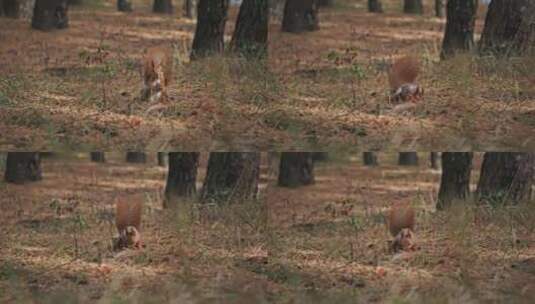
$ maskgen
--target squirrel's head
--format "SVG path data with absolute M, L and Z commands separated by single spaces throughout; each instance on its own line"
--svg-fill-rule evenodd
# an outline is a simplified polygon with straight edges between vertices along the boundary
M 139 231 L 133 226 L 129 226 L 121 232 L 119 236 L 120 247 L 139 247 L 140 242 L 141 238 Z
M 398 234 L 395 239 L 395 241 L 396 247 L 404 251 L 409 251 L 414 249 L 415 248 L 414 241 L 414 234 L 411 229 L 407 228 L 403 228 Z
M 408 83 L 400 86 L 397 90 L 392 93 L 392 95 L 391 99 L 396 102 L 406 102 L 408 101 L 415 102 L 421 99 L 422 98 L 424 93 L 423 88 L 421 88 L 418 84 L 414 83 Z

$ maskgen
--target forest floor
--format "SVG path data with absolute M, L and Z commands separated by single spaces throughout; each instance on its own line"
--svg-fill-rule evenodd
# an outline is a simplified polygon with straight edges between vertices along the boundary
M 70 12 L 70 28 L 49 33 L 31 30 L 27 21 L 0 18 L 0 127 L 2 134 L 0 149 L 7 150 L 107 149 L 112 146 L 123 149 L 274 149 L 366 149 L 459 150 L 463 149 L 490 150 L 533 149 L 535 145 L 535 93 L 533 84 L 535 65 L 533 58 L 504 60 L 463 56 L 440 63 L 439 52 L 445 21 L 431 16 L 432 9 L 428 6 L 426 16 L 403 15 L 393 1 L 386 1 L 387 14 L 377 15 L 365 13 L 365 1 L 340 2 L 338 6 L 320 11 L 321 31 L 296 35 L 280 32 L 280 20 L 273 19 L 270 28 L 268 67 L 229 57 L 217 57 L 190 63 L 188 56 L 195 26 L 194 22 L 180 17 L 180 9 L 173 17 L 151 14 L 149 1 L 134 1 L 135 11 L 130 14 L 116 12 L 114 1 L 105 0 L 94 6 L 71 7 Z M 171 45 L 175 48 L 175 80 L 170 89 L 172 102 L 166 109 L 156 109 L 139 100 L 141 85 L 138 62 L 146 46 Z M 417 55 L 424 62 L 420 81 L 425 90 L 425 100 L 406 111 L 400 111 L 389 104 L 386 71 L 388 61 L 406 54 Z M 232 33 L 238 9 L 232 8 L 226 32 Z M 484 15 L 481 11 L 477 23 L 477 33 L 481 32 Z
M 401 303 L 533 303 L 535 292 L 535 210 L 529 206 L 501 207 L 460 207 L 444 213 L 433 212 L 440 171 L 425 167 L 399 167 L 394 165 L 394 154 L 380 154 L 380 167 L 366 168 L 357 160 L 331 154 L 331 161 L 317 164 L 315 185 L 294 189 L 275 187 L 275 174 L 263 158 L 260 202 L 230 205 L 220 209 L 217 216 L 209 219 L 200 216 L 194 203 L 182 201 L 177 211 L 163 211 L 160 194 L 164 185 L 165 169 L 154 164 L 138 165 L 125 164 L 119 155 L 107 154 L 108 164 L 89 163 L 86 155 L 72 155 L 68 158 L 46 158 L 43 162 L 44 178 L 41 182 L 20 186 L 1 183 L 0 212 L 0 303 L 19 303 L 39 299 L 40 303 L 99 301 L 103 303 L 141 302 L 206 303 L 267 303 L 334 303 L 378 302 Z M 143 198 L 145 206 L 142 231 L 145 249 L 113 252 L 110 247 L 115 230 L 113 222 L 113 203 L 116 196 Z M 392 202 L 411 202 L 418 210 L 416 232 L 419 251 L 394 255 L 387 249 L 388 235 L 384 221 L 384 212 Z M 203 180 L 206 157 L 203 153 L 199 181 Z

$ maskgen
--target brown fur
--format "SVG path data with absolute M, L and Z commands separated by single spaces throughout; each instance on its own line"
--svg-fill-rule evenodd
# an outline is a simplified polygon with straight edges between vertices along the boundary
M 141 248 L 141 221 L 143 205 L 141 200 L 134 199 L 132 200 L 127 200 L 123 198 L 118 198 L 116 201 L 116 226 L 119 233 L 119 248 L 128 247 L 132 247 Z
M 423 95 L 423 91 L 416 81 L 420 71 L 420 62 L 416 57 L 406 56 L 395 61 L 389 71 L 388 76 L 393 101 L 418 101 Z
M 414 236 L 415 216 L 415 212 L 413 208 L 407 204 L 401 203 L 397 203 L 391 207 L 388 218 L 388 227 L 391 234 L 395 239 L 392 243 L 392 249 L 395 253 L 400 250 L 412 250 L 416 248 L 414 244 Z
M 392 244 L 392 248 L 391 246 L 393 252 L 404 251 L 409 251 L 416 250 L 417 248 L 415 244 L 415 239 L 413 231 L 409 228 L 403 228 L 396 236 L 393 241 Z
M 172 80 L 173 74 L 173 61 L 172 56 L 173 52 L 171 47 L 153 47 L 147 49 L 142 59 L 142 71 L 144 87 L 142 95 L 144 100 L 145 99 L 151 98 L 161 91 L 160 101 L 166 101 L 167 97 L 167 89 Z M 159 85 L 153 84 L 157 80 L 161 81 Z

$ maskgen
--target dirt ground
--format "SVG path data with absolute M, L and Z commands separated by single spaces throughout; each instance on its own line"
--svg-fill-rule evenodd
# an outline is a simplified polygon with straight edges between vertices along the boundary
M 522 150 L 535 148 L 534 63 L 532 58 L 503 60 L 462 56 L 447 62 L 439 62 L 439 53 L 444 21 L 433 17 L 429 6 L 425 17 L 402 15 L 396 1 L 386 1 L 387 13 L 379 16 L 365 12 L 365 1 L 338 1 L 338 5 L 320 12 L 321 31 L 297 35 L 280 32 L 280 20 L 273 18 L 270 28 L 268 69 L 262 65 L 228 57 L 218 57 L 191 63 L 188 56 L 196 23 L 181 17 L 180 8 L 172 17 L 151 14 L 149 1 L 134 1 L 135 10 L 131 15 L 117 12 L 113 1 L 97 1 L 95 5 L 70 8 L 70 29 L 46 33 L 31 30 L 25 20 L 0 19 L 0 128 L 2 135 L 0 146 L 2 150 L 24 149 L 38 150 L 132 148 L 150 150 L 175 149 L 310 149 L 314 148 L 356 150 L 382 149 L 443 150 Z M 170 89 L 172 103 L 165 109 L 156 109 L 139 100 L 141 82 L 137 63 L 145 47 L 163 44 L 175 46 L 176 78 Z M 419 80 L 425 89 L 425 99 L 413 108 L 401 112 L 389 104 L 385 70 L 388 62 L 406 53 L 418 56 L 423 61 L 423 72 Z M 237 9 L 233 7 L 226 32 L 232 34 Z M 484 16 L 483 9 L 477 21 L 477 32 L 481 32 Z
M 420 167 L 400 167 L 395 165 L 395 153 L 379 153 L 380 167 L 365 168 L 359 160 L 344 154 L 331 154 L 331 160 L 317 165 L 315 185 L 293 189 L 275 187 L 276 172 L 268 168 L 265 155 L 263 159 L 260 200 L 255 203 L 240 204 L 219 209 L 220 217 L 208 219 L 200 216 L 194 202 L 182 202 L 176 211 L 164 211 L 161 207 L 161 195 L 165 179 L 165 169 L 156 165 L 154 160 L 145 165 L 124 164 L 121 154 L 109 154 L 107 164 L 90 163 L 85 154 L 46 158 L 43 163 L 44 181 L 22 186 L 0 183 L 0 220 L 3 224 L 0 233 L 0 303 L 27 302 L 38 299 L 39 303 L 54 303 L 58 301 L 120 303 L 132 301 L 194 303 L 230 302 L 327 303 L 387 302 L 392 303 L 533 303 L 535 292 L 535 212 L 530 206 L 492 208 L 488 206 L 473 207 L 461 205 L 447 213 L 435 212 L 434 207 L 440 171 L 429 169 L 422 152 Z M 116 196 L 126 196 L 144 201 L 143 237 L 146 247 L 140 250 L 110 251 L 111 238 L 114 234 L 113 205 Z M 410 253 L 394 254 L 387 250 L 388 235 L 384 221 L 385 209 L 394 202 L 409 202 L 418 209 L 416 233 L 419 250 Z M 480 159 L 478 155 L 472 179 L 475 187 Z M 203 155 L 198 187 L 203 179 L 206 155 Z

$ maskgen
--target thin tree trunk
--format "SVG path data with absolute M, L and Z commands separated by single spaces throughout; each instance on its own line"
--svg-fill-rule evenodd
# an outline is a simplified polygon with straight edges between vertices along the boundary
M 296 187 L 313 184 L 315 180 L 314 175 L 314 164 L 312 152 L 282 152 L 279 168 L 278 185 L 284 187 Z
M 447 0 L 435 0 L 435 16 L 439 18 L 443 18 L 445 15 L 446 14 L 445 9 L 445 1 Z M 466 1 L 470 1 L 472 0 L 468 0 Z
M 440 210 L 445 209 L 451 205 L 455 200 L 465 200 L 469 195 L 470 177 L 472 165 L 473 153 L 457 152 L 442 152 L 442 176 L 438 196 L 437 209 Z
M 8 17 L 16 18 L 20 17 L 19 16 L 20 5 L 19 0 L 0 0 L 0 5 L 4 15 Z M 0 12 L 0 16 L 2 15 Z
M 284 14 L 282 22 L 282 31 L 287 32 L 298 33 L 308 31 L 314 31 L 319 30 L 318 8 L 317 5 L 316 0 L 287 0 L 285 5 Z
M 21 184 L 28 182 L 38 181 L 42 179 L 42 174 L 40 162 L 40 157 L 39 153 L 33 152 L 8 152 L 6 162 L 5 181 L 10 183 Z
M 312 158 L 313 156 L 313 161 L 316 162 L 327 161 L 329 157 L 329 156 L 328 152 L 313 152 Z
M 166 157 L 166 153 L 162 152 L 158 152 L 157 155 L 158 166 L 162 166 L 163 167 L 167 166 Z
M 157 13 L 168 14 L 173 14 L 174 10 L 172 2 L 172 0 L 154 0 L 153 7 L 153 12 Z
M 207 56 L 216 53 L 222 53 L 224 49 L 224 35 L 227 18 L 229 4 L 229 0 L 200 0 L 198 7 L 197 18 L 197 24 L 192 49 L 191 58 L 194 59 Z
M 401 166 L 417 166 L 418 164 L 418 157 L 417 152 L 400 152 L 399 155 L 398 164 Z
M 167 181 L 165 190 L 166 202 L 165 207 L 168 207 L 170 203 L 176 202 L 176 198 L 185 197 L 193 197 L 196 193 L 196 185 L 198 162 L 200 153 L 196 152 L 174 152 L 169 154 L 169 169 L 167 177 Z
M 268 30 L 269 20 L 269 7 L 268 0 L 243 0 L 243 1 L 240 7 L 239 13 L 231 43 L 231 48 L 235 51 L 247 57 L 258 58 L 258 59 L 266 57 L 267 53 Z
M 363 155 L 363 162 L 365 166 L 377 166 L 378 164 L 376 153 L 372 152 L 364 152 Z
M 383 9 L 381 0 L 368 0 L 368 10 L 369 12 L 378 13 L 383 13 Z
M 484 28 L 480 42 L 480 51 L 484 54 L 490 53 L 496 55 L 527 55 L 535 53 L 535 1 L 531 0 L 493 0 L 489 5 Z
M 186 18 L 188 18 L 192 19 L 196 17 L 197 13 L 196 8 L 197 10 L 197 0 L 184 0 L 184 14 Z
M 55 29 L 62 29 L 68 27 L 68 17 L 67 13 L 68 9 L 68 0 L 36 0 L 33 13 L 32 22 L 32 28 L 40 30 L 47 31 Z
M 91 152 L 90 155 L 91 161 L 96 162 L 105 162 L 105 153 L 103 152 Z
M 404 0 L 404 12 L 410 14 L 423 14 L 423 5 L 422 0 Z
M 447 19 L 445 33 L 442 45 L 441 58 L 444 59 L 452 56 L 460 52 L 470 52 L 474 47 L 474 36 L 476 15 L 478 6 L 478 0 L 448 0 L 447 5 Z
M 491 152 L 487 152 L 484 156 L 477 192 L 479 199 L 492 203 L 498 203 L 517 202 L 530 199 L 534 177 L 535 163 L 535 155 L 532 153 Z
M 430 152 L 430 167 L 433 169 L 439 169 L 438 160 L 438 152 Z
M 131 163 L 146 163 L 146 154 L 142 152 L 127 152 L 126 157 L 126 162 Z
M 252 152 L 211 152 L 209 158 L 206 176 L 204 181 L 200 199 L 204 202 L 228 203 L 238 201 L 242 201 L 256 198 L 258 189 L 258 184 L 260 172 L 260 153 Z
M 117 3 L 117 7 L 118 11 L 127 12 L 131 12 L 132 10 L 132 6 L 131 1 L 127 0 L 118 0 Z

